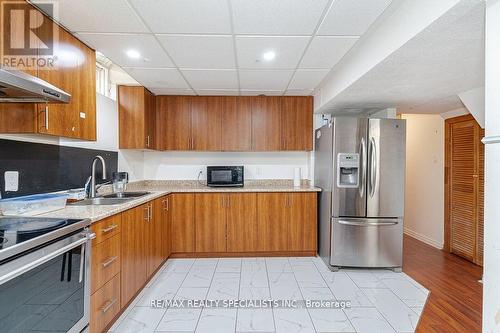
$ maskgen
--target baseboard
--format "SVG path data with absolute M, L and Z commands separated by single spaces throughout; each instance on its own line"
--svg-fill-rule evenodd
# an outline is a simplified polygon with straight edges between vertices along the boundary
M 438 242 L 433 239 L 421 234 L 414 231 L 405 227 L 404 229 L 404 233 L 416 239 L 436 248 L 440 250 L 444 249 L 443 248 L 443 244 Z

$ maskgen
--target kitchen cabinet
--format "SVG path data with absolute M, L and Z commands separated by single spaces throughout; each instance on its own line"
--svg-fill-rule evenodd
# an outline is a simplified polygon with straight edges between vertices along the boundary
M 159 147 L 162 150 L 192 150 L 191 129 L 191 98 L 188 96 L 156 96 L 157 126 L 157 130 L 160 138 Z
M 214 96 L 206 97 L 191 97 L 191 122 L 192 150 L 201 151 L 220 151 L 222 148 L 221 140 L 222 132 L 222 119 L 223 97 Z
M 226 252 L 226 218 L 227 196 L 226 194 L 218 193 L 197 193 L 195 196 L 195 221 L 196 225 L 195 230 L 196 248 L 196 252 Z
M 163 243 L 165 240 L 163 239 L 164 233 L 163 225 L 165 221 L 164 222 L 163 198 L 159 198 L 147 204 L 149 207 L 149 215 L 147 223 L 147 230 L 146 241 L 148 249 L 147 258 L 147 275 L 148 277 L 152 275 L 164 261 L 164 252 Z
M 312 97 L 284 96 L 286 97 L 282 97 L 281 106 L 281 150 L 310 151 L 313 149 L 313 140 L 312 136 L 313 130 L 313 101 Z
M 0 103 L 0 133 L 31 133 L 42 134 L 96 141 L 96 105 L 95 52 L 72 35 L 41 13 L 42 18 L 53 23 L 44 25 L 37 30 L 37 35 L 42 37 L 50 32 L 50 30 L 55 30 L 58 41 L 55 45 L 53 56 L 57 58 L 52 69 L 36 68 L 24 72 L 36 76 L 71 94 L 71 100 L 69 104 L 21 103 Z
M 121 258 L 120 252 L 121 250 L 121 238 L 119 234 L 109 239 L 93 246 L 92 261 L 92 274 L 91 293 L 95 292 L 114 276 L 120 272 L 121 266 L 120 262 Z
M 160 209 L 163 215 L 162 228 L 162 247 L 163 259 L 165 260 L 169 257 L 171 253 L 172 231 L 171 224 L 172 218 L 171 209 L 172 205 L 171 200 L 172 195 L 166 195 L 161 201 L 161 205 L 156 204 L 155 209 Z
M 281 124 L 281 97 L 267 96 L 257 96 L 252 99 L 252 150 L 257 151 L 278 151 L 282 149 Z
M 126 211 L 122 213 L 121 234 L 122 240 L 121 256 L 121 306 L 124 307 L 136 294 L 145 283 L 147 279 L 147 264 L 148 248 L 146 238 L 148 233 L 147 226 L 150 207 L 148 203 Z
M 227 195 L 227 212 L 226 216 L 227 222 L 227 252 L 254 252 L 258 250 L 257 246 L 259 237 L 257 221 L 257 193 L 231 193 Z
M 191 253 L 195 252 L 195 229 L 194 208 L 195 202 L 193 193 L 176 193 L 170 195 L 169 205 L 170 212 L 172 237 L 171 248 L 172 253 Z
M 155 96 L 144 87 L 136 86 L 118 86 L 119 127 L 119 147 L 122 149 L 153 149 L 156 147 L 155 142 Z
M 91 296 L 90 317 L 90 333 L 102 333 L 105 329 L 120 312 L 121 308 L 120 281 L 120 275 L 116 275 L 100 289 Z
M 258 246 L 258 251 L 279 251 L 302 252 L 316 251 L 317 243 L 316 193 L 258 193 L 257 198 Z
M 245 96 L 223 96 L 222 121 L 222 128 L 221 151 L 252 151 L 252 111 L 251 104 L 253 97 Z

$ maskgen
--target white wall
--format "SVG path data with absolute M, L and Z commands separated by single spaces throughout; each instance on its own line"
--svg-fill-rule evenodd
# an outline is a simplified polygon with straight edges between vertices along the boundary
M 310 153 L 304 152 L 194 152 L 152 152 L 146 151 L 144 154 L 144 178 L 158 180 L 164 179 L 169 180 L 188 180 L 197 179 L 199 171 L 204 171 L 200 179 L 206 179 L 206 165 L 245 165 L 245 179 L 293 179 L 293 171 L 295 167 L 300 167 L 302 171 L 302 179 L 310 179 L 309 169 L 309 157 Z
M 444 119 L 439 115 L 429 115 L 403 114 L 401 119 L 406 119 L 407 123 L 406 156 L 405 220 L 405 233 L 438 248 L 442 248 L 444 240 L 444 141 Z
M 485 130 L 486 134 L 485 159 L 485 204 L 484 239 L 483 314 L 482 318 L 483 332 L 494 333 L 500 333 L 500 225 L 499 221 L 500 211 L 500 175 L 498 171 L 500 164 L 500 93 L 500 42 L 500 0 L 488 0 L 486 10 L 485 53 Z

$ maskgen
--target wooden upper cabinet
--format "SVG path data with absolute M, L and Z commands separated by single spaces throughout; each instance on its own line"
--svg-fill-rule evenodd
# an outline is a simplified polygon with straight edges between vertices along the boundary
M 55 58 L 52 68 L 39 67 L 24 71 L 45 81 L 71 94 L 71 101 L 66 104 L 48 104 L 43 103 L 35 104 L 14 103 L 10 104 L 0 104 L 0 133 L 36 133 L 89 140 L 96 140 L 96 103 L 95 52 L 43 14 L 37 18 L 50 21 L 50 24 L 41 25 L 36 33 L 40 40 L 47 40 L 46 36 L 54 32 L 54 46 L 51 58 Z
M 280 151 L 282 146 L 281 139 L 281 97 L 258 96 L 252 99 L 252 150 L 257 151 Z
M 122 149 L 150 149 L 154 148 L 155 119 L 155 106 L 154 97 L 146 88 L 139 86 L 118 86 L 119 125 L 119 147 Z
M 192 145 L 191 138 L 191 98 L 188 96 L 156 96 L 157 127 L 160 135 L 159 149 L 163 150 L 191 150 Z
M 222 151 L 252 151 L 252 101 L 253 97 L 245 97 L 228 96 L 223 97 L 222 118 Z
M 312 97 L 307 97 L 287 96 L 282 98 L 281 107 L 281 122 L 282 150 L 309 151 L 313 149 L 313 101 Z
M 191 149 L 198 151 L 220 151 L 222 147 L 221 143 L 222 127 L 222 117 L 223 97 L 212 96 L 214 97 L 195 97 L 191 99 Z

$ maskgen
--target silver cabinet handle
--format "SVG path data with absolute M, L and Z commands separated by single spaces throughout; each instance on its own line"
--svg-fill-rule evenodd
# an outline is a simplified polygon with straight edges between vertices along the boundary
M 47 131 L 49 130 L 49 109 L 48 104 L 46 104 L 45 109 L 45 126 L 44 126 Z
M 340 224 L 354 226 L 364 226 L 362 227 L 371 226 L 386 226 L 395 225 L 399 223 L 397 221 L 387 222 L 369 222 L 371 221 L 363 222 L 353 221 L 343 220 L 339 220 L 338 223 Z
M 147 135 L 146 140 L 146 145 L 149 149 L 150 145 L 150 135 Z
M 117 301 L 116 297 L 115 299 L 109 300 L 106 302 L 104 306 L 100 309 L 103 314 L 105 314 Z
M 118 256 L 114 256 L 110 258 L 102 263 L 103 268 L 105 268 L 112 264 L 112 263 L 118 259 Z
M 145 212 L 146 216 L 144 218 L 144 220 L 149 221 L 149 205 L 147 205 L 144 209 L 146 213 Z
M 102 233 L 107 233 L 113 230 L 119 226 L 115 224 L 114 224 L 112 225 L 111 225 L 107 227 L 102 229 Z
M 365 177 L 366 169 L 366 155 L 365 157 L 366 151 L 366 145 L 365 138 L 363 137 L 361 138 L 360 147 L 360 158 L 362 159 L 361 168 L 361 177 L 360 181 L 361 183 L 359 187 L 359 195 L 361 198 L 364 197 L 365 186 L 366 176 Z
M 226 200 L 226 204 L 227 206 L 225 207 L 229 208 L 230 206 L 230 195 L 227 195 Z

